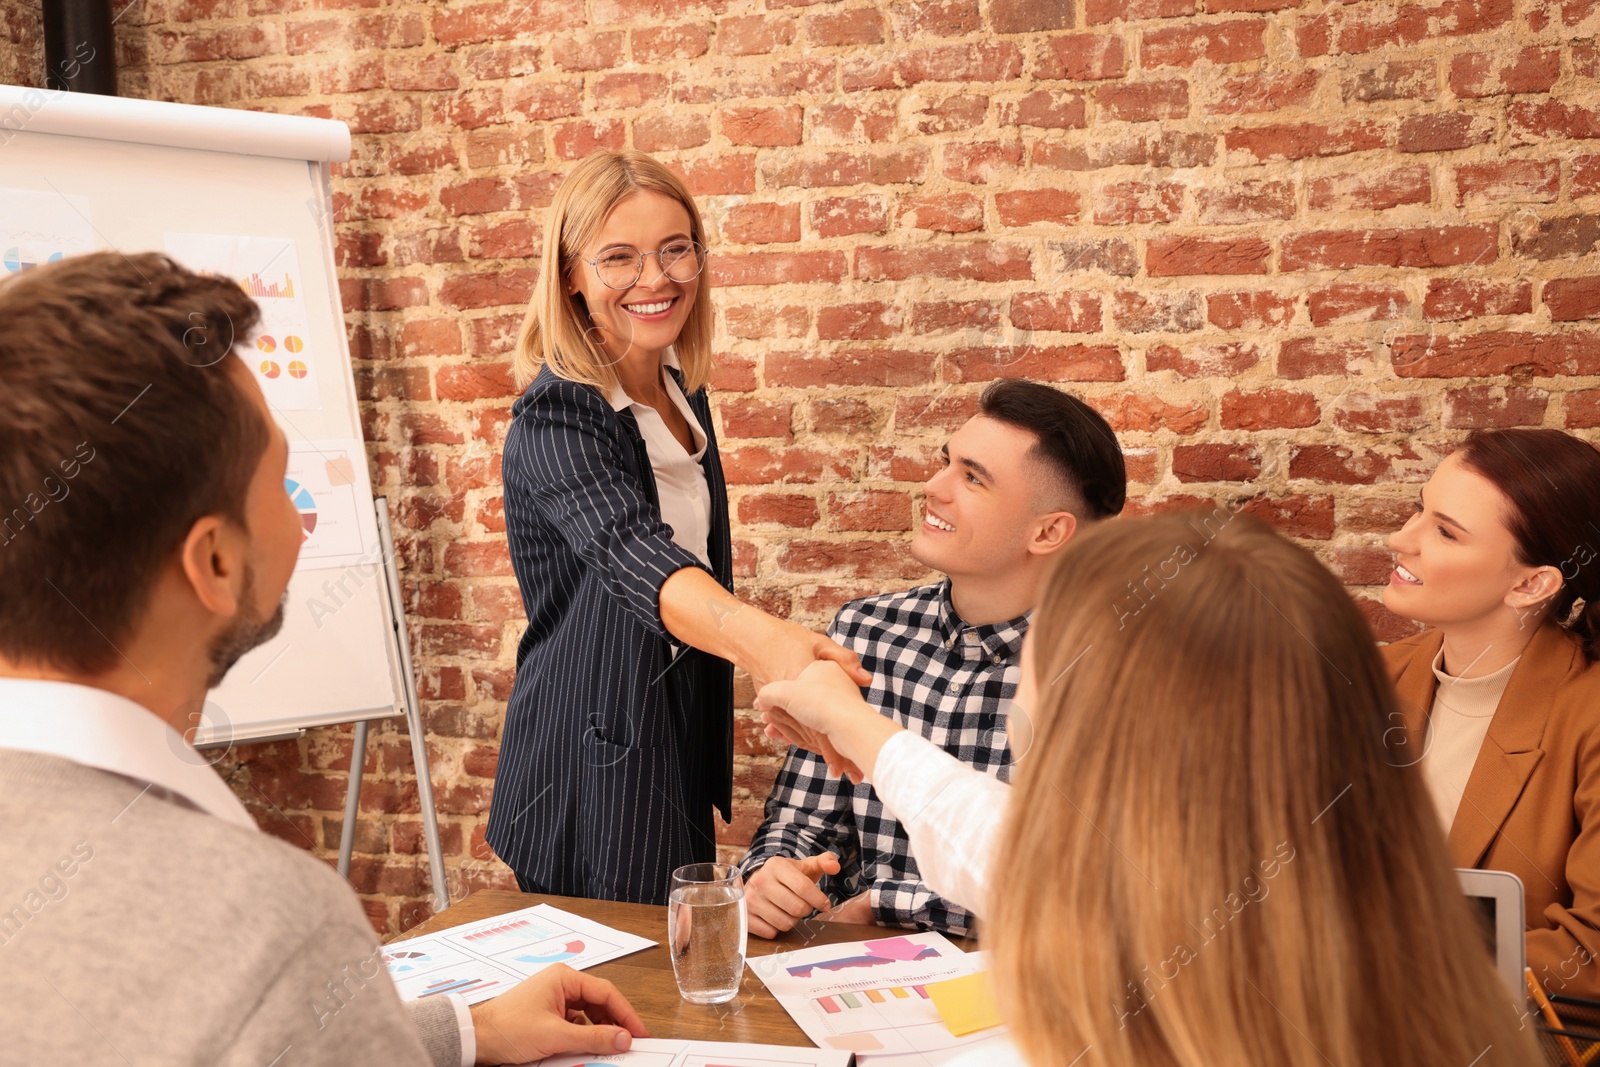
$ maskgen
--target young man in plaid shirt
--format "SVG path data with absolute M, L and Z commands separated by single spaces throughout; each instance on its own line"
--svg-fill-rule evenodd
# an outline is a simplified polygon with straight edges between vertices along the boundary
M 983 392 L 978 413 L 953 435 L 945 449 L 947 466 L 925 484 L 925 516 L 909 548 L 916 560 L 949 576 L 943 582 L 850 602 L 836 616 L 828 635 L 857 654 L 874 681 L 863 691 L 868 702 L 972 766 L 1008 781 L 1011 761 L 1003 716 L 1019 680 L 1018 656 L 1045 567 L 1080 526 L 1121 512 L 1127 482 L 1122 454 L 1110 426 L 1082 401 L 1047 385 L 1018 380 L 999 380 Z M 922 883 L 903 828 L 885 810 L 870 786 L 830 777 L 820 756 L 792 748 L 766 803 L 764 819 L 743 862 L 751 933 L 770 938 L 818 910 L 833 920 L 967 933 L 971 914 L 933 893 Z

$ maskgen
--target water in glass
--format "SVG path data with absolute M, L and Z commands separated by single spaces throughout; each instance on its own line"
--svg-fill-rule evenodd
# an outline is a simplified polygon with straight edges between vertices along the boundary
M 744 970 L 747 929 L 747 914 L 742 879 L 737 868 L 720 864 L 692 864 L 674 871 L 669 897 L 669 947 L 680 994 L 691 1003 L 712 1004 L 728 1002 L 738 994 Z

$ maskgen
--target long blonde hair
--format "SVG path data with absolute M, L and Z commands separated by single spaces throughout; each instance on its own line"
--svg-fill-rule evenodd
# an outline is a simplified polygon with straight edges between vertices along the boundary
M 1016 890 L 995 893 L 984 937 L 1012 1033 L 1033 1067 L 1202 1067 L 1266 1063 L 1298 1067 L 1381 1063 L 1393 1067 L 1540 1063 L 1458 887 L 1441 830 L 1419 774 L 1401 752 L 1397 701 L 1363 618 L 1339 583 L 1313 557 L 1253 519 L 1222 508 L 1207 516 L 1177 515 L 1099 523 L 1063 552 L 1048 581 L 1031 631 L 1030 670 L 1038 692 L 1032 747 L 1020 755 L 1013 799 L 995 867 Z
M 592 385 L 608 396 L 618 382 L 612 358 L 588 336 L 591 324 L 578 297 L 568 293 L 566 283 L 574 268 L 581 265 L 579 253 L 594 237 L 619 202 L 643 190 L 659 193 L 680 202 L 689 214 L 692 239 L 704 246 L 706 242 L 701 216 L 684 184 L 663 165 L 642 152 L 602 150 L 590 154 L 577 164 L 558 187 L 545 221 L 544 247 L 539 277 L 516 345 L 513 365 L 518 389 L 527 387 L 545 363 L 561 378 Z M 712 310 L 707 285 L 703 279 L 674 348 L 682 369 L 686 392 L 692 393 L 707 384 L 711 373 Z

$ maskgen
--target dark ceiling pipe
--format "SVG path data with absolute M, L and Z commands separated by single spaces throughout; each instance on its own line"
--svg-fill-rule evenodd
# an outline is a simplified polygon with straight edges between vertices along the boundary
M 117 95 L 115 58 L 110 0 L 42 0 L 46 66 L 46 89 L 111 95 Z

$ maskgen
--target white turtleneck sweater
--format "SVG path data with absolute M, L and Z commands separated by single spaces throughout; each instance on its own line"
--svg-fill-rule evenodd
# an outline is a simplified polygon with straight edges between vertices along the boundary
M 1491 674 L 1473 678 L 1459 678 L 1446 674 L 1442 668 L 1442 647 L 1431 666 L 1439 683 L 1428 722 L 1421 769 L 1446 833 L 1450 831 L 1466 785 L 1498 705 L 1520 657 Z

